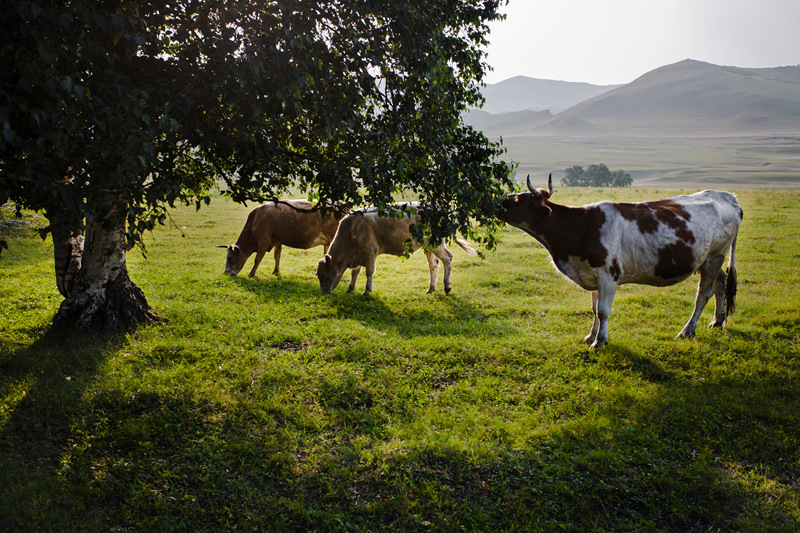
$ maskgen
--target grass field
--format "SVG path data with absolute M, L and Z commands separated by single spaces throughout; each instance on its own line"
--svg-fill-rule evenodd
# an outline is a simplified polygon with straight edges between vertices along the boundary
M 66 337 L 47 330 L 60 301 L 54 282 L 51 245 L 29 235 L 4 235 L 10 246 L 0 257 L 0 531 L 799 531 L 800 519 L 800 190 L 735 190 L 746 214 L 738 238 L 739 307 L 725 331 L 700 329 L 696 339 L 674 339 L 691 312 L 697 278 L 669 288 L 625 286 L 618 290 L 609 327 L 610 345 L 594 352 L 579 342 L 591 327 L 590 296 L 555 272 L 543 248 L 514 228 L 504 229 L 497 251 L 472 259 L 454 246 L 453 293 L 426 295 L 427 268 L 421 252 L 406 260 L 381 255 L 372 296 L 346 295 L 344 283 L 328 296 L 321 294 L 313 271 L 322 250 L 284 250 L 281 278 L 271 276 L 272 258 L 267 256 L 256 279 L 223 276 L 224 251 L 213 246 L 234 242 L 248 209 L 218 198 L 203 210 L 179 209 L 171 214 L 176 228 L 164 227 L 147 237 L 147 259 L 135 250 L 128 255 L 131 274 L 163 321 L 123 337 Z M 556 188 L 554 200 L 577 205 L 601 199 L 646 200 L 678 193 L 667 189 L 587 190 Z M 701 323 L 710 322 L 714 305 L 709 305 Z
M 702 188 L 734 189 L 751 188 L 800 188 L 800 139 L 796 133 L 754 136 L 741 135 L 649 137 L 645 136 L 534 136 L 506 134 L 503 140 L 508 151 L 507 158 L 519 163 L 518 175 L 523 177 L 529 173 L 540 182 L 545 181 L 548 173 L 552 172 L 556 183 L 560 183 L 565 169 L 579 164 L 585 168 L 593 164 L 604 163 L 612 170 L 623 169 L 632 175 L 635 185 L 651 187 L 695 187 L 696 182 L 704 184 Z

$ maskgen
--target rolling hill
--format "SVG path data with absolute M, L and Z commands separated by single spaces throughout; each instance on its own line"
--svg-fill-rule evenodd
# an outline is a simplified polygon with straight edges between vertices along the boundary
M 635 185 L 705 188 L 757 186 L 762 187 L 800 187 L 800 66 L 756 69 L 720 66 L 693 60 L 687 60 L 651 71 L 630 83 L 589 98 L 559 113 L 524 111 L 496 114 L 474 111 L 465 115 L 465 120 L 493 139 L 503 138 L 508 160 L 518 164 L 517 173 L 520 180 L 529 173 L 541 180 L 552 172 L 557 183 L 565 169 L 577 164 L 585 166 L 601 162 L 613 170 L 623 169 L 631 173 Z M 486 102 L 504 98 L 503 93 L 491 93 Z M 506 98 L 506 102 L 514 102 L 513 95 Z
M 620 85 L 599 86 L 590 84 L 538 79 L 522 76 L 517 76 L 495 84 L 489 84 L 482 92 L 486 101 L 481 111 L 493 114 L 503 114 L 521 111 L 543 111 L 548 110 L 553 113 L 558 113 L 579 103 L 619 87 Z
M 465 121 L 474 127 L 485 132 L 490 131 L 500 131 L 507 135 L 529 130 L 531 127 L 540 126 L 548 123 L 552 120 L 554 116 L 549 110 L 539 111 L 529 110 L 505 113 L 494 114 L 481 110 L 472 110 L 465 114 Z
M 564 125 L 576 120 L 584 121 L 592 125 L 594 131 L 623 132 L 643 134 L 665 132 L 703 133 L 800 131 L 800 67 L 786 67 L 763 69 L 749 69 L 714 65 L 692 60 L 687 60 L 652 71 L 624 86 L 576 105 L 560 114 L 542 129 L 565 130 Z
M 481 119 L 484 132 L 491 137 L 519 134 L 571 134 L 689 135 L 761 133 L 800 133 L 800 66 L 769 68 L 743 68 L 715 65 L 693 60 L 685 60 L 650 72 L 626 85 L 615 88 L 581 102 L 557 114 L 549 121 L 532 120 L 525 125 L 521 112 L 505 114 L 502 120 Z M 504 98 L 496 92 L 486 96 L 487 100 Z M 506 100 L 512 102 L 510 95 Z

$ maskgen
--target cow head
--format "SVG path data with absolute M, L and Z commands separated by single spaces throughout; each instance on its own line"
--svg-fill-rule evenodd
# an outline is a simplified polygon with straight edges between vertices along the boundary
M 336 287 L 339 283 L 346 268 L 338 268 L 330 254 L 326 254 L 323 258 L 319 260 L 316 274 L 319 280 L 320 288 L 323 293 L 330 294 Z
M 227 249 L 226 260 L 224 271 L 224 273 L 234 276 L 237 276 L 242 269 L 248 257 L 239 246 L 234 244 L 235 245 L 218 245 L 217 247 Z
M 552 210 L 548 203 L 553 192 L 552 175 L 549 176 L 547 189 L 535 189 L 532 185 L 528 174 L 527 181 L 527 186 L 530 192 L 510 195 L 502 201 L 503 210 L 497 217 L 513 226 L 529 231 L 540 221 L 550 216 Z

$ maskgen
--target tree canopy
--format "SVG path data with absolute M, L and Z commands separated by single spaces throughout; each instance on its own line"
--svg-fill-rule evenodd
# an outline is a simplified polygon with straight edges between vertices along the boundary
M 566 186 L 589 187 L 627 187 L 632 185 L 632 179 L 629 173 L 622 170 L 610 171 L 606 164 L 592 164 L 585 171 L 582 166 L 578 165 L 565 169 L 565 176 L 562 180 L 562 185 Z
M 217 184 L 236 201 L 260 201 L 280 197 L 296 186 L 319 204 L 372 205 L 387 209 L 396 193 L 409 190 L 422 200 L 422 218 L 437 241 L 460 232 L 492 247 L 493 235 L 475 228 L 480 225 L 495 227 L 494 213 L 510 183 L 508 166 L 497 158 L 504 150 L 461 121 L 460 112 L 479 103 L 488 22 L 497 19 L 500 0 L 433 0 L 426 2 L 399 0 L 195 0 L 160 2 L 9 0 L 2 5 L 0 59 L 0 196 L 8 196 L 21 207 L 45 211 L 55 238 L 86 237 L 86 242 L 72 247 L 73 259 L 91 248 L 88 226 L 99 223 L 106 231 L 121 227 L 126 249 L 141 239 L 142 233 L 165 219 L 166 209 L 178 202 L 200 206 Z

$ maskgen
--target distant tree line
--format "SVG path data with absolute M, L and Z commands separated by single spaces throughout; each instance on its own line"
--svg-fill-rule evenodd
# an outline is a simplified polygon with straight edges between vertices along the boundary
M 632 179 L 631 175 L 623 170 L 610 171 L 606 164 L 591 164 L 585 171 L 582 166 L 578 165 L 565 169 L 565 176 L 562 180 L 562 185 L 566 186 L 589 187 L 628 187 L 632 185 Z

